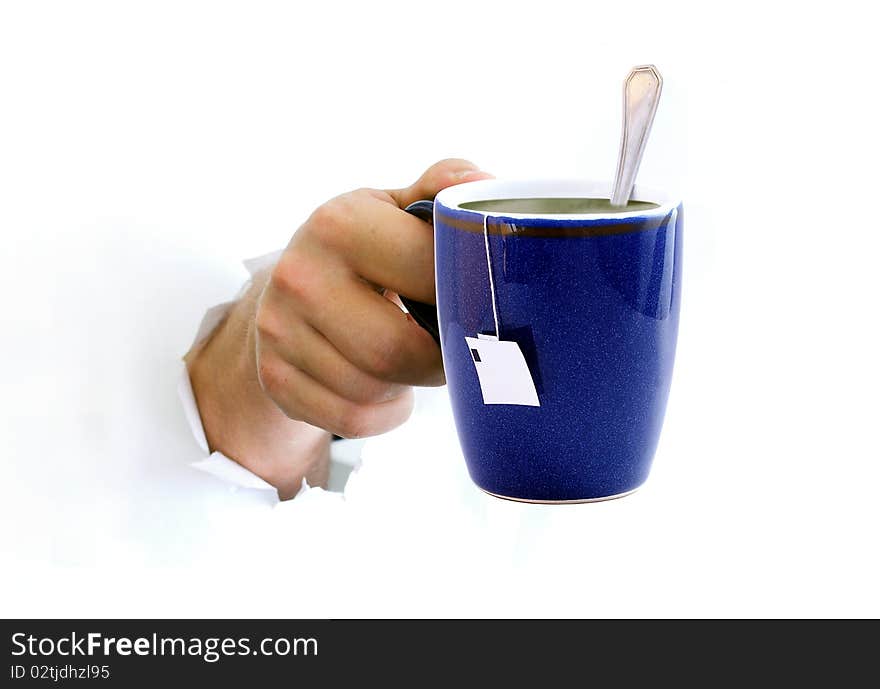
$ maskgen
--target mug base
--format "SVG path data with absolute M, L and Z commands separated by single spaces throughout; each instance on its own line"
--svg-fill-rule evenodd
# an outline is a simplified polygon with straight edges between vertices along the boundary
M 618 499 L 630 495 L 638 490 L 642 486 L 638 486 L 630 490 L 620 493 L 612 495 L 592 498 L 556 500 L 530 499 L 526 498 L 507 496 L 499 494 L 480 488 L 485 493 L 494 497 L 510 501 L 532 504 L 546 504 L 550 505 L 563 504 L 578 504 L 599 502 Z

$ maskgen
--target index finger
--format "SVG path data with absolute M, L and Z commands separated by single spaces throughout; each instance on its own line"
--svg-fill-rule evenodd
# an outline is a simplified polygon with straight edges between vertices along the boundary
M 334 251 L 353 273 L 369 282 L 408 297 L 428 303 L 434 303 L 434 277 L 433 232 L 430 225 L 400 209 L 385 192 L 363 189 L 341 196 L 317 210 L 309 222 L 315 226 L 322 242 Z

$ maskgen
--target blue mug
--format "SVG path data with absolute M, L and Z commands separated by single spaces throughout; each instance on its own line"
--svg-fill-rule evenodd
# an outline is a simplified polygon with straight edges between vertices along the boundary
M 662 427 L 672 375 L 680 311 L 683 205 L 663 194 L 636 187 L 625 211 L 586 209 L 584 199 L 608 200 L 611 185 L 578 181 L 480 181 L 444 188 L 433 201 L 420 201 L 406 209 L 434 224 L 437 307 L 404 300 L 409 311 L 440 343 L 457 432 L 472 481 L 488 494 L 514 500 L 543 503 L 585 502 L 621 497 L 634 491 L 647 480 Z

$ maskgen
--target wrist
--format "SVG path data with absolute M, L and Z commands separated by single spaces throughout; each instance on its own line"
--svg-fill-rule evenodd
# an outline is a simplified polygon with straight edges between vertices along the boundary
M 325 481 L 329 459 L 330 434 L 323 430 L 289 418 L 263 392 L 256 373 L 253 320 L 259 288 L 255 286 L 231 311 L 210 337 L 193 348 L 185 357 L 193 390 L 210 450 L 219 451 L 276 487 L 282 500 L 294 496 L 298 491 L 305 477 L 311 485 L 320 485 Z

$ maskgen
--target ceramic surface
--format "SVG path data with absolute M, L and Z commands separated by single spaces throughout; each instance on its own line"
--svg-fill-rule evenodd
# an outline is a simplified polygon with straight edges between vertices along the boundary
M 648 477 L 661 430 L 673 369 L 681 299 L 683 207 L 678 202 L 637 187 L 632 198 L 659 204 L 656 208 L 616 214 L 531 216 L 524 214 L 491 214 L 459 208 L 460 203 L 496 198 L 559 197 L 607 197 L 611 185 L 567 181 L 509 183 L 487 180 L 449 188 L 438 194 L 433 207 L 438 315 L 442 353 L 459 439 L 472 479 L 481 489 L 498 496 L 531 501 L 586 501 L 627 494 L 640 486 Z M 516 341 L 524 353 L 538 393 L 540 407 L 484 404 L 472 356 L 465 338 L 495 332 L 484 237 L 484 215 L 487 228 L 502 339 Z

